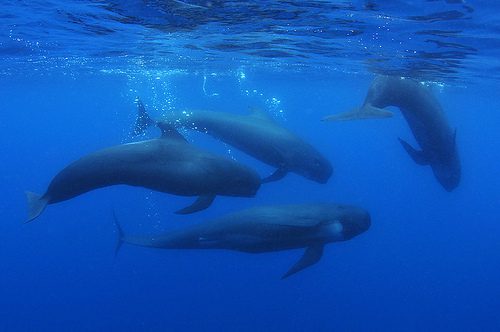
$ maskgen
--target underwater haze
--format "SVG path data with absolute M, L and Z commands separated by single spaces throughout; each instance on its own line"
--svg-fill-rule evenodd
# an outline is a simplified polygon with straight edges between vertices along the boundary
M 0 154 L 1 217 L 0 230 L 0 331 L 477 331 L 500 331 L 500 113 L 500 34 L 499 5 L 492 1 L 441 0 L 415 1 L 357 1 L 87 0 L 3 1 L 0 5 Z M 160 137 L 160 130 L 151 127 L 139 137 L 132 135 L 139 97 L 153 118 L 197 110 L 246 114 L 258 110 L 314 147 L 332 164 L 333 172 L 327 183 L 318 183 L 290 171 L 282 180 L 262 184 L 255 197 L 217 196 L 209 208 L 186 216 L 173 213 L 196 199 L 130 186 L 108 186 L 47 207 L 37 219 L 27 224 L 26 190 L 42 194 L 57 173 L 79 158 L 106 147 Z M 355 238 L 327 245 L 320 262 L 281 281 L 283 274 L 304 255 L 302 249 L 253 254 L 226 250 L 193 250 L 144 248 L 125 244 L 114 254 L 120 239 L 113 214 L 127 235 L 166 234 L 256 206 L 326 202 L 354 205 L 370 212 L 372 227 Z M 418 165 L 397 140 L 401 138 L 417 149 L 420 143 L 399 107 L 389 104 L 392 118 L 328 122 L 321 119 L 362 106 L 374 79 L 382 74 L 416 80 L 436 98 L 453 133 L 461 167 L 459 186 L 449 191 L 442 187 L 428 165 Z M 180 132 L 190 144 L 249 166 L 263 178 L 275 173 L 276 168 L 206 134 L 181 128 Z

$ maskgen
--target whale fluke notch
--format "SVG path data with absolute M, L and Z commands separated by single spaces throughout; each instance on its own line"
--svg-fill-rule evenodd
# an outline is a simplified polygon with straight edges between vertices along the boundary
M 286 176 L 288 172 L 288 170 L 282 167 L 277 169 L 276 170 L 273 174 L 272 174 L 266 177 L 261 180 L 261 183 L 267 183 L 276 181 L 280 180 Z
M 370 119 L 389 118 L 393 116 L 392 112 L 385 110 L 381 108 L 375 107 L 369 104 L 367 104 L 359 108 L 353 109 L 353 110 L 341 113 L 330 115 L 323 118 L 322 121 L 346 121 L 351 120 Z
M 314 245 L 307 247 L 303 255 L 298 262 L 293 265 L 282 277 L 282 280 L 308 267 L 313 265 L 319 261 L 323 255 L 324 245 L 323 243 Z
M 132 132 L 133 135 L 136 136 L 143 134 L 149 126 L 151 126 L 155 124 L 155 120 L 154 122 L 146 111 L 144 105 L 140 99 L 138 98 L 137 97 L 135 101 L 137 105 L 137 116 L 133 131 Z
M 44 197 L 38 194 L 28 191 L 26 191 L 26 195 L 28 204 L 28 219 L 24 222 L 26 223 L 31 221 L 38 217 L 43 211 L 48 203 L 49 199 Z
M 419 165 L 429 165 L 430 163 L 427 157 L 423 151 L 415 149 L 408 143 L 400 138 L 398 138 L 399 141 L 402 145 L 405 150 L 410 156 L 414 161 L 416 163 Z
M 215 198 L 215 195 L 201 195 L 203 196 L 199 196 L 197 200 L 192 204 L 191 205 L 179 210 L 174 213 L 178 214 L 189 214 L 197 212 L 208 208 L 213 202 Z

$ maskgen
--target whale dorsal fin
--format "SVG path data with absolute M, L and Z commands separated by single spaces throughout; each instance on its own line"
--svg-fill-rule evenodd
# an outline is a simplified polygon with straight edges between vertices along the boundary
M 137 116 L 133 131 L 132 132 L 133 135 L 136 136 L 143 134 L 149 126 L 153 125 L 156 122 L 151 119 L 144 106 L 144 105 L 138 96 L 135 101 L 137 106 Z
M 341 113 L 330 115 L 322 119 L 322 121 L 345 121 L 349 120 L 370 119 L 388 118 L 393 116 L 392 112 L 374 106 L 370 104 L 366 104 L 359 108 L 353 109 L 353 110 Z
M 180 134 L 174 126 L 168 123 L 164 122 L 158 122 L 157 125 L 158 127 L 161 131 L 161 138 L 164 139 L 170 139 L 177 140 L 185 142 L 187 142 L 183 135 Z
M 399 141 L 402 145 L 405 150 L 410 156 L 414 161 L 416 163 L 420 165 L 427 165 L 430 163 L 428 159 L 428 158 L 423 151 L 419 150 L 417 150 L 414 148 L 408 143 L 400 138 L 398 138 Z
M 302 257 L 283 275 L 281 279 L 284 279 L 308 267 L 313 265 L 318 262 L 321 258 L 323 253 L 324 245 L 325 244 L 321 243 L 307 247 Z

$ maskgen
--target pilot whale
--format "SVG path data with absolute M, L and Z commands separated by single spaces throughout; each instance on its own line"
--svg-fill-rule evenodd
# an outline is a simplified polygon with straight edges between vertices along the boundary
M 407 122 L 421 150 L 412 147 L 409 143 L 399 138 L 399 140 L 405 150 L 418 165 L 430 165 L 437 180 L 447 191 L 452 191 L 458 186 L 461 178 L 461 165 L 456 144 L 456 130 L 452 129 L 448 123 L 446 116 L 440 104 L 429 88 L 414 80 L 390 76 L 377 76 L 373 82 L 361 107 L 352 111 L 328 116 L 322 120 L 333 121 L 359 119 L 382 118 L 391 117 L 392 113 L 383 109 L 388 106 L 394 106 L 399 108 Z
M 45 194 L 41 196 L 31 192 L 27 192 L 29 211 L 28 222 L 39 216 L 47 205 L 67 200 L 92 190 L 108 186 L 121 184 L 144 187 L 161 192 L 184 196 L 199 196 L 195 203 L 176 212 L 180 214 L 194 213 L 209 207 L 216 195 L 253 197 L 259 189 L 261 181 L 257 173 L 250 168 L 230 159 L 219 156 L 203 151 L 188 143 L 174 128 L 161 124 L 162 134 L 161 138 L 115 146 L 92 153 L 70 164 L 55 176 L 51 182 Z
M 348 240 L 366 231 L 370 226 L 371 222 L 369 213 L 363 209 L 353 206 L 328 203 L 304 204 L 254 207 L 227 215 L 223 217 L 165 234 L 145 236 L 129 236 L 124 234 L 115 217 L 115 221 L 119 236 L 119 240 L 116 250 L 118 251 L 122 243 L 126 243 L 139 246 L 170 249 L 224 249 L 250 253 L 260 253 L 305 248 L 303 255 L 281 278 L 286 278 L 318 262 L 322 256 L 324 246 L 329 243 Z
M 332 174 L 332 166 L 326 158 L 312 146 L 293 133 L 279 125 L 263 112 L 255 111 L 248 115 L 210 111 L 198 111 L 178 113 L 158 121 L 153 121 L 147 113 L 142 103 L 138 99 L 138 116 L 134 130 L 134 134 L 140 134 L 149 126 L 158 123 L 164 123 L 196 130 L 210 135 L 217 139 L 222 141 L 269 165 L 276 167 L 276 171 L 271 175 L 263 179 L 263 183 L 280 180 L 289 172 L 293 172 L 311 180 L 321 183 L 326 183 Z

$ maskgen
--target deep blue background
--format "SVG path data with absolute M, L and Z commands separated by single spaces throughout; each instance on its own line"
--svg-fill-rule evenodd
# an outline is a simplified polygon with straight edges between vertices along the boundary
M 500 126 L 498 90 L 496 83 L 474 82 L 467 86 L 433 87 L 458 135 L 457 142 L 463 165 L 463 181 L 453 193 L 446 193 L 436 182 L 429 168 L 415 165 L 396 140 L 397 136 L 415 142 L 399 111 L 389 120 L 336 123 L 320 123 L 321 117 L 360 105 L 373 77 L 346 74 L 315 76 L 293 73 L 272 74 L 249 70 L 243 80 L 236 73 L 214 76 L 208 74 L 204 93 L 202 73 L 138 75 L 108 74 L 71 77 L 57 74 L 25 78 L 3 77 L 0 81 L 1 198 L 0 249 L 0 331 L 449 331 L 496 331 L 500 329 L 500 288 L 499 159 Z M 97 149 L 131 140 L 128 134 L 135 117 L 134 96 L 139 95 L 153 114 L 159 116 L 161 108 L 189 109 L 196 108 L 245 113 L 250 106 L 266 109 L 282 124 L 315 145 L 334 164 L 335 174 L 325 186 L 291 174 L 281 181 L 263 186 L 255 199 L 218 197 L 210 209 L 190 216 L 177 216 L 172 213 L 192 200 L 123 186 L 98 190 L 50 207 L 34 223 L 22 224 L 26 216 L 25 189 L 42 193 L 53 176 L 69 162 Z M 332 201 L 358 205 L 372 212 L 372 228 L 350 242 L 329 244 L 320 263 L 284 281 L 279 278 L 301 255 L 300 250 L 257 255 L 220 251 L 170 251 L 124 246 L 115 260 L 113 256 L 117 235 L 112 223 L 112 208 L 116 210 L 127 234 L 159 232 L 201 221 L 256 204 Z M 225 155 L 228 147 L 201 135 L 189 133 L 190 141 Z M 232 155 L 266 175 L 273 169 L 232 149 Z M 272 97 L 282 102 L 273 104 Z M 157 135 L 152 129 L 148 137 Z

